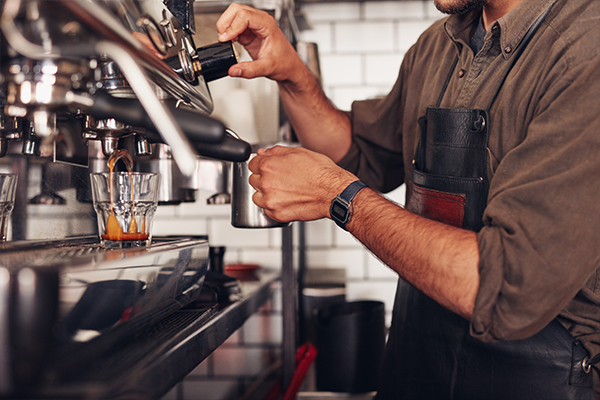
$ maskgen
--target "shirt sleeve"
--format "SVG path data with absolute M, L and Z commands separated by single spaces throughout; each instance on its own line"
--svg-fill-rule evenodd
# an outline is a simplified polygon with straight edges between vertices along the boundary
M 564 71 L 548 76 L 546 91 L 537 104 L 534 116 L 527 126 L 525 139 L 502 159 L 493 177 L 484 219 L 485 227 L 477 234 L 480 252 L 480 286 L 471 323 L 471 335 L 485 341 L 512 340 L 525 338 L 536 333 L 544 327 L 571 303 L 600 265 L 599 242 L 600 230 L 600 55 L 592 56 L 585 61 L 562 66 Z M 593 295 L 595 311 L 600 303 L 600 287 L 596 284 Z
M 404 182 L 405 174 L 403 157 L 402 122 L 402 105 L 404 100 L 403 85 L 404 76 L 408 74 L 408 60 L 411 56 L 409 51 L 405 57 L 397 81 L 389 94 L 382 98 L 353 102 L 351 111 L 349 115 L 351 120 L 353 140 L 351 147 L 346 155 L 338 164 L 356 175 L 373 189 L 386 193 L 398 187 Z

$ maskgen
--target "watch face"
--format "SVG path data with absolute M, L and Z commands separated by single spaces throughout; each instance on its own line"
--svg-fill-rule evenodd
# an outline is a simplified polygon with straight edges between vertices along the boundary
M 331 210 L 330 210 L 332 218 L 342 222 L 343 223 L 347 222 L 348 214 L 348 209 L 346 205 L 342 203 L 339 199 L 335 199 L 332 203 Z

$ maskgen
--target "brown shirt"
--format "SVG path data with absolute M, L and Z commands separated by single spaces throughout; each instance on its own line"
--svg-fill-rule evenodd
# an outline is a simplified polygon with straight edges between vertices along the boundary
M 471 334 L 484 341 L 520 339 L 535 334 L 556 317 L 583 343 L 592 355 L 600 353 L 600 163 L 600 2 L 596 0 L 558 0 L 508 76 L 490 112 L 489 163 L 490 191 L 482 229 L 478 234 L 480 257 L 480 286 L 471 323 Z M 452 16 L 434 23 L 405 56 L 396 85 L 384 99 L 355 102 L 352 107 L 353 145 L 339 165 L 357 174 L 369 186 L 384 192 L 391 190 L 409 179 L 418 137 L 417 119 L 425 113 L 426 107 L 435 104 L 454 58 L 459 54 L 459 60 L 441 104 L 445 108 L 473 108 L 486 109 L 519 43 L 536 18 L 552 4 L 553 0 L 524 0 L 519 6 L 492 25 L 486 34 L 484 46 L 476 56 L 469 46 L 469 38 L 479 14 Z M 600 387 L 596 368 L 594 379 L 597 393 Z

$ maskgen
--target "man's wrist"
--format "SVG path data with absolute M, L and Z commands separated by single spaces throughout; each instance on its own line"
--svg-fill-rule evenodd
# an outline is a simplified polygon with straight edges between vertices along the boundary
M 341 228 L 347 231 L 347 224 L 349 223 L 352 216 L 352 202 L 356 195 L 363 189 L 368 186 L 359 180 L 356 180 L 351 183 L 338 195 L 332 200 L 330 208 L 330 218 Z
M 279 80 L 278 82 L 280 90 L 284 91 L 293 96 L 298 93 L 311 93 L 320 90 L 320 85 L 317 79 L 303 62 L 299 57 L 295 64 L 296 66 L 290 70 L 289 76 L 287 79 Z

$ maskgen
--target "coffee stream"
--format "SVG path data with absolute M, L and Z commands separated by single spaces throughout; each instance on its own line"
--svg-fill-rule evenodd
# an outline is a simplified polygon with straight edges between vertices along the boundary
M 138 232 L 136 220 L 133 214 L 135 209 L 135 198 L 132 172 L 133 162 L 131 157 L 126 150 L 115 150 L 109 158 L 108 163 L 110 174 L 110 214 L 107 220 L 106 227 L 106 233 L 102 235 L 103 240 L 119 241 L 142 240 L 147 240 L 149 236 L 145 231 L 145 218 L 142 219 L 142 224 L 141 231 Z M 114 166 L 118 160 L 122 160 L 128 171 L 131 184 L 132 206 L 132 218 L 127 232 L 123 231 L 114 213 L 113 192 Z

